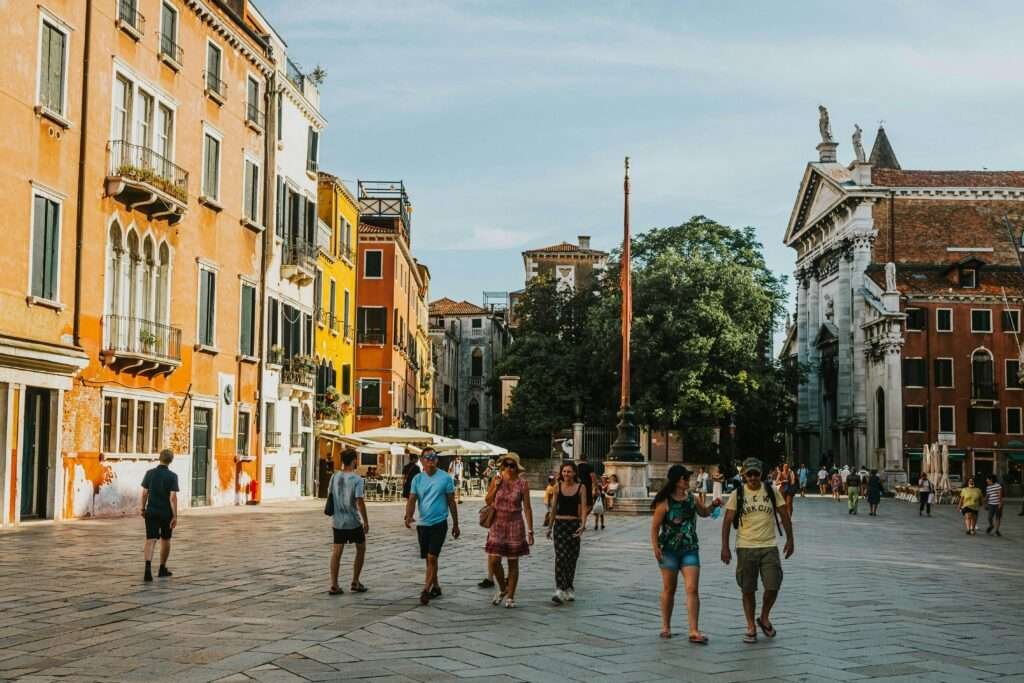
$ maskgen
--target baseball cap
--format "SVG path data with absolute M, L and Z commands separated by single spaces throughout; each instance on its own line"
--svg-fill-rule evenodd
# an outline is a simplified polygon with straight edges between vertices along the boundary
M 743 463 L 743 468 L 744 472 L 751 471 L 751 470 L 756 471 L 759 473 L 763 473 L 763 464 L 759 459 L 751 457 L 744 460 Z
M 437 460 L 438 456 L 436 452 L 432 450 L 426 450 L 422 453 L 421 458 L 429 460 Z

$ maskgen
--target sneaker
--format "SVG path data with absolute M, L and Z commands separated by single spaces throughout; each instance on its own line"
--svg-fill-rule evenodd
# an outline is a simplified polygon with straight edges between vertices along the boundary
M 491 588 L 495 587 L 495 582 L 489 578 L 485 578 L 485 579 L 481 581 L 477 584 L 479 588 Z
M 158 576 L 161 577 L 170 577 L 174 574 L 164 566 L 159 567 Z
M 574 589 L 568 589 L 570 590 L 564 591 L 564 595 L 565 599 L 572 603 L 575 599 Z
M 563 604 L 563 591 L 557 589 L 552 596 L 551 600 L 557 605 Z

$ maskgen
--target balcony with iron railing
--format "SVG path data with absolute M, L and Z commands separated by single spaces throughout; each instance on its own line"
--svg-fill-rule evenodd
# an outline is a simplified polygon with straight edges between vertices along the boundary
M 248 102 L 246 108 L 246 123 L 254 127 L 261 132 L 265 129 L 266 123 L 266 114 L 256 103 Z
M 303 446 L 303 434 L 300 432 L 292 432 L 290 435 L 290 449 L 301 449 Z
M 318 323 L 332 332 L 338 333 L 339 320 L 330 309 L 324 309 L 322 308 L 317 311 L 316 316 Z
M 117 26 L 136 41 L 140 41 L 145 32 L 145 18 L 138 10 L 138 0 L 119 0 L 118 6 Z
M 133 144 L 123 140 L 111 140 L 108 145 L 109 162 L 105 184 L 105 193 L 123 202 L 129 209 L 142 211 L 152 219 L 164 218 L 170 223 L 176 223 L 184 216 L 187 206 L 189 173 L 149 147 Z
M 160 40 L 159 59 L 175 71 L 179 71 L 182 67 L 183 63 L 183 49 L 178 45 L 173 36 L 166 33 L 161 33 Z
M 306 356 L 293 356 L 284 360 L 280 371 L 279 388 L 279 398 L 293 398 L 304 399 L 312 396 L 315 388 L 315 374 L 316 366 L 313 358 Z
M 249 437 L 248 433 L 239 433 L 236 438 L 236 454 L 240 457 L 247 457 L 249 454 Z
M 390 225 L 397 219 L 405 232 L 406 240 L 411 239 L 410 203 L 402 181 L 359 181 L 357 186 L 358 192 L 358 205 L 361 221 L 373 224 Z
M 323 254 L 328 256 L 332 255 L 332 238 L 333 236 L 331 227 L 322 220 L 318 220 L 316 243 L 317 249 Z
M 300 286 L 304 286 L 313 282 L 315 276 L 317 259 L 317 249 L 315 245 L 302 241 L 287 241 L 282 245 L 281 259 L 282 277 Z
M 307 158 L 306 167 L 307 172 L 314 174 L 318 173 L 318 160 L 315 158 Z
M 299 66 L 290 59 L 286 59 L 286 77 L 300 92 L 304 92 L 306 77 L 302 72 Z
M 998 385 L 993 382 L 972 382 L 971 387 L 971 394 L 972 404 L 982 405 L 987 404 L 994 404 L 998 402 Z
M 171 326 L 143 319 L 113 314 L 104 315 L 104 357 L 105 361 L 123 371 L 141 374 L 168 374 L 181 365 L 181 330 Z
M 384 345 L 386 340 L 386 333 L 382 330 L 369 330 L 365 331 L 361 331 L 357 333 L 357 343 L 361 344 L 376 345 Z
M 481 376 L 470 376 L 469 379 L 469 386 L 473 388 L 478 388 L 484 386 L 484 378 Z
M 281 447 L 281 433 L 276 431 L 272 432 L 265 432 L 265 447 L 276 449 Z
M 227 90 L 227 84 L 219 77 L 220 73 L 209 70 L 204 71 L 205 95 L 219 105 L 223 105 L 226 100 Z

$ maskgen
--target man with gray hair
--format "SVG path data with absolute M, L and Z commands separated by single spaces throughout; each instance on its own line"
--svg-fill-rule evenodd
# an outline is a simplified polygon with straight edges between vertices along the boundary
M 141 514 L 145 520 L 146 538 L 144 553 L 145 561 L 144 581 L 152 581 L 151 563 L 157 539 L 161 540 L 160 561 L 158 576 L 169 577 L 173 574 L 167 569 L 166 565 L 170 550 L 170 539 L 177 520 L 177 494 L 179 490 L 177 474 L 171 471 L 168 466 L 174 459 L 173 451 L 165 448 L 160 453 L 158 466 L 147 471 L 142 482 Z

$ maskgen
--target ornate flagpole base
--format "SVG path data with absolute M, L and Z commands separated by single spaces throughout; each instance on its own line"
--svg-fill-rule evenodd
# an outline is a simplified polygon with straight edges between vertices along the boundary
M 649 514 L 651 497 L 648 492 L 648 466 L 640 450 L 636 435 L 637 431 L 633 411 L 627 406 L 619 412 L 618 434 L 616 440 L 612 445 L 604 463 L 604 473 L 609 476 L 613 474 L 617 477 L 620 487 L 615 499 L 613 512 L 627 514 Z

